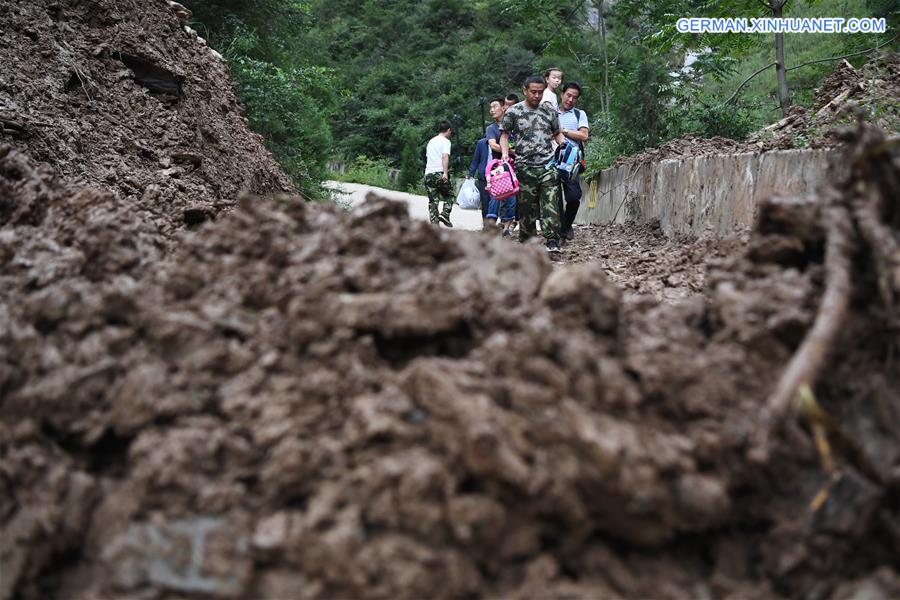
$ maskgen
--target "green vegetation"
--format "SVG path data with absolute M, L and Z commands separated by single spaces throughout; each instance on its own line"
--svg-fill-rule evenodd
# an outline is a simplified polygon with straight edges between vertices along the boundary
M 588 177 L 609 165 L 617 156 L 631 154 L 689 133 L 743 139 L 747 134 L 782 118 L 775 69 L 770 66 L 748 82 L 732 103 L 725 103 L 752 74 L 775 61 L 774 35 L 682 35 L 675 30 L 676 17 L 702 16 L 747 17 L 773 16 L 759 0 L 722 0 L 712 3 L 695 3 L 684 0 L 667 1 L 620 0 L 609 11 L 609 55 L 616 57 L 611 65 L 609 110 L 593 123 L 588 151 Z M 888 16 L 888 35 L 812 34 L 785 34 L 785 62 L 788 69 L 813 60 L 849 54 L 873 47 L 889 39 L 897 21 L 896 7 L 891 13 L 890 3 L 859 0 L 788 0 L 784 8 L 784 17 L 851 17 Z M 815 86 L 838 64 L 834 61 L 800 67 L 786 74 L 792 103 L 808 107 L 813 103 Z M 697 58 L 689 70 L 682 67 L 688 52 Z M 862 55 L 849 58 L 854 65 L 859 66 L 869 57 Z M 884 49 L 898 49 L 896 41 Z
M 807 62 L 857 52 L 871 48 L 888 39 L 896 33 L 896 26 L 883 35 L 847 34 L 794 34 L 785 36 L 786 68 L 791 69 Z M 776 92 L 777 87 L 775 70 L 771 67 L 748 83 L 738 100 L 739 105 L 748 113 L 755 129 L 781 118 Z M 866 2 L 859 0 L 819 0 L 812 2 L 790 0 L 786 6 L 785 17 L 848 17 L 887 16 L 887 3 Z M 774 49 L 770 36 L 764 36 L 746 53 L 742 55 L 738 68 L 726 77 L 707 81 L 703 91 L 711 97 L 726 98 L 751 74 L 775 60 Z M 792 103 L 808 107 L 813 103 L 815 89 L 821 80 L 834 70 L 838 61 L 829 61 L 798 68 L 787 73 Z M 848 58 L 853 65 L 858 67 L 868 60 L 867 54 Z M 898 44 L 887 46 L 896 50 Z
M 194 13 L 194 25 L 227 60 L 238 85 L 240 97 L 246 105 L 251 128 L 263 136 L 269 149 L 305 196 L 315 199 L 326 198 L 320 187 L 332 149 L 331 121 L 338 113 L 338 86 L 332 71 L 316 62 L 304 41 L 313 26 L 305 3 L 289 0 L 200 0 L 186 3 Z
M 414 153 L 418 147 L 417 140 L 411 140 L 408 147 L 404 149 L 403 153 L 413 166 L 413 170 L 407 171 L 413 175 L 404 181 L 404 171 L 399 170 L 384 157 L 374 158 L 364 155 L 359 155 L 350 160 L 345 159 L 340 163 L 343 167 L 343 171 L 332 171 L 327 174 L 327 178 L 332 180 L 364 184 L 381 188 L 398 190 L 420 195 L 427 195 L 420 173 L 422 159 Z
M 454 127 L 452 168 L 461 176 L 484 124 L 479 99 L 520 91 L 522 79 L 553 65 L 564 69 L 567 80 L 578 80 L 585 91 L 579 105 L 591 118 L 591 140 L 588 146 L 588 176 L 593 175 L 617 158 L 689 133 L 739 139 L 781 117 L 774 68 L 762 69 L 775 60 L 774 35 L 690 35 L 677 33 L 674 20 L 682 16 L 772 16 L 761 0 L 719 0 L 707 4 L 684 0 L 492 0 L 198 0 L 188 5 L 195 11 L 196 26 L 229 60 L 254 129 L 260 132 L 288 172 L 307 193 L 314 193 L 323 178 L 332 176 L 325 165 L 335 159 L 347 166 L 340 178 L 420 192 L 424 148 L 440 119 L 450 120 Z M 785 34 L 785 62 L 788 69 L 808 61 L 855 52 L 888 40 L 889 35 Z M 887 16 L 892 30 L 897 26 L 896 0 L 787 0 L 784 16 Z M 816 85 L 837 63 L 825 62 L 786 72 L 790 98 L 796 104 L 811 105 Z M 587 10 L 600 10 L 600 26 L 587 25 Z M 732 103 L 724 103 L 746 79 L 759 70 Z M 390 168 L 400 170 L 395 184 L 387 176 Z M 868 58 L 863 54 L 850 59 L 857 66 Z M 690 68 L 684 68 L 687 55 L 695 59 Z
M 340 118 L 333 123 L 336 154 L 350 157 L 361 154 L 386 157 L 400 172 L 399 183 L 405 190 L 420 186 L 424 148 L 440 120 L 448 120 L 454 125 L 453 169 L 459 174 L 466 169 L 475 142 L 482 134 L 480 99 L 520 90 L 522 79 L 549 64 L 541 52 L 557 24 L 570 13 L 572 23 L 579 22 L 572 10 L 578 2 L 545 3 L 551 9 L 545 20 L 530 17 L 531 3 L 498 1 L 492 2 L 460 0 L 391 1 L 321 0 L 310 3 L 320 25 L 310 44 L 322 49 L 324 63 L 334 70 L 348 93 L 343 99 Z
M 389 189 L 395 186 L 390 177 L 392 167 L 386 158 L 373 158 L 363 155 L 358 155 L 353 160 L 346 163 L 344 172 L 329 172 L 329 178 L 334 180 L 358 183 Z

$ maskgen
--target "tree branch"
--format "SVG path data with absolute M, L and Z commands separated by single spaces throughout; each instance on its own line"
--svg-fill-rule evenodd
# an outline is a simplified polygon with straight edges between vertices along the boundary
M 755 72 L 742 82 L 731 96 L 719 106 L 722 106 L 728 104 L 735 100 L 738 95 L 745 85 L 751 80 L 755 77 L 762 72 L 777 64 L 773 61 Z
M 552 41 L 555 36 L 560 33 L 563 27 L 569 25 L 569 21 L 576 11 L 580 9 L 584 4 L 586 0 L 581 0 L 566 16 L 561 23 L 557 22 L 557 27 L 542 45 L 537 53 L 540 56 Z
M 891 43 L 898 38 L 900 35 L 899 33 L 892 38 L 874 47 L 861 51 L 845 55 L 820 59 L 803 63 L 790 68 L 786 69 L 787 72 L 797 69 L 801 67 L 819 63 L 843 59 L 869 53 Z

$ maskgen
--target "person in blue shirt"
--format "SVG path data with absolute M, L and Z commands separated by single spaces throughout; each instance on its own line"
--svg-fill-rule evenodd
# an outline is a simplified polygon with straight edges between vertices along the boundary
M 562 104 L 559 111 L 559 124 L 567 145 L 583 154 L 583 149 L 589 137 L 589 122 L 586 113 L 579 109 L 575 108 L 582 91 L 580 85 L 575 82 L 568 82 L 562 86 Z M 561 237 L 566 240 L 572 240 L 574 236 L 573 224 L 580 206 L 580 201 L 582 194 L 580 183 L 580 176 L 577 171 L 573 174 L 560 169 L 559 178 L 562 193 L 559 198 L 561 221 Z
M 469 180 L 476 176 L 476 186 L 479 191 L 483 221 L 485 227 L 489 226 L 487 216 L 490 202 L 490 198 L 486 188 L 485 170 L 491 155 L 488 143 L 487 138 L 481 138 L 476 144 L 474 153 L 470 162 L 468 176 Z

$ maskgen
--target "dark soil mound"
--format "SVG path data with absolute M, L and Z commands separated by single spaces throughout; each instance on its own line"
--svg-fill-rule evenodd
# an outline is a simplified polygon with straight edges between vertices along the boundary
M 851 93 L 860 89 L 861 74 L 846 60 L 841 60 L 837 64 L 832 73 L 825 78 L 816 90 L 815 99 L 814 110 L 820 110 L 833 100 L 846 93 L 847 97 Z
M 707 268 L 721 259 L 739 254 L 747 244 L 747 232 L 742 232 L 726 237 L 707 235 L 699 237 L 684 235 L 668 236 L 664 234 L 658 221 L 641 224 L 630 222 L 625 224 L 611 223 L 578 227 L 575 239 L 565 244 L 565 251 L 557 265 L 591 262 L 601 267 L 610 281 L 628 292 L 651 295 L 658 300 L 680 300 L 704 293 Z
M 740 142 L 723 137 L 705 138 L 689 134 L 680 138 L 673 140 L 654 148 L 649 148 L 640 153 L 632 155 L 619 157 L 613 164 L 614 167 L 660 161 L 668 159 L 674 159 L 713 154 L 728 154 L 746 151 Z
M 774 149 L 785 149 L 797 147 L 828 148 L 838 147 L 842 143 L 836 133 L 840 126 L 852 123 L 859 114 L 869 123 L 885 131 L 895 133 L 900 132 L 900 109 L 896 100 L 900 95 L 900 53 L 885 53 L 877 55 L 857 70 L 848 61 L 841 61 L 816 90 L 816 103 L 810 111 L 798 106 L 792 107 L 787 117 L 748 137 L 748 144 L 762 152 Z
M 552 268 L 540 246 L 511 251 L 502 239 L 442 231 L 408 219 L 404 206 L 375 200 L 353 215 L 287 198 L 251 203 L 183 238 L 170 257 L 157 261 L 159 250 L 122 200 L 110 195 L 61 186 L 9 148 L 0 152 L 0 353 L 0 513 L 4 599 L 12 597 L 631 597 L 841 597 L 858 588 L 887 597 L 900 593 L 895 564 L 900 536 L 896 472 L 900 463 L 900 370 L 896 359 L 898 275 L 897 160 L 877 136 L 855 146 L 850 179 L 813 202 L 777 201 L 764 206 L 746 254 L 723 262 L 710 273 L 706 295 L 680 304 L 626 301 L 595 263 Z M 787 412 L 778 403 L 779 375 L 807 359 L 804 338 L 845 299 L 835 336 L 815 336 L 828 347 L 805 382 L 815 396 Z M 849 286 L 842 276 L 847 258 L 854 262 Z M 107 238 L 96 239 L 93 222 L 103 223 Z
M 263 146 L 261 138 L 248 130 L 225 63 L 179 20 L 177 5 L 160 0 L 141 2 L 134 0 L 38 0 L 26 2 L 0 0 L 0 56 L 0 142 L 11 142 L 37 160 L 49 163 L 61 176 L 109 190 L 128 203 L 167 238 L 179 228 L 209 219 L 233 204 L 240 191 L 263 193 L 293 190 L 289 181 Z

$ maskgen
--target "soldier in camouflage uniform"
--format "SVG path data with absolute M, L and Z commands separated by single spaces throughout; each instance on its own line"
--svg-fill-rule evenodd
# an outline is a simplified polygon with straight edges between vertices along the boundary
M 538 75 L 527 78 L 524 85 L 525 100 L 509 108 L 503 118 L 501 125 L 501 161 L 509 158 L 509 135 L 517 135 L 516 150 L 516 173 L 521 187 L 518 199 L 520 227 L 519 240 L 525 241 L 536 234 L 536 220 L 541 218 L 542 230 L 548 251 L 559 252 L 560 220 L 557 196 L 558 180 L 557 170 L 553 164 L 554 152 L 552 143 L 555 138 L 559 144 L 563 142 L 557 112 L 541 101 L 545 86 L 544 79 Z
M 452 188 L 449 176 L 449 159 L 451 148 L 450 138 L 452 133 L 450 123 L 443 121 L 437 127 L 438 132 L 428 143 L 426 149 L 426 164 L 424 178 L 424 184 L 428 194 L 429 202 L 429 215 L 431 223 L 441 222 L 448 227 L 452 227 L 450 216 L 455 199 L 452 192 Z M 443 211 L 439 213 L 439 201 L 443 201 Z

